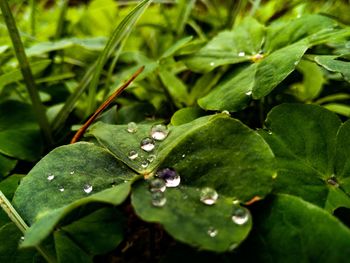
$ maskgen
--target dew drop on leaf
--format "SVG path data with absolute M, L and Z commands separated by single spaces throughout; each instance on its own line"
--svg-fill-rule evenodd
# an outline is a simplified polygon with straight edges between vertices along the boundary
M 230 112 L 226 110 L 225 110 L 220 113 L 222 113 L 227 115 L 230 116 Z
M 242 225 L 248 222 L 250 215 L 247 209 L 242 207 L 236 206 L 234 206 L 233 209 L 232 216 L 232 220 L 235 224 L 240 225 Z
M 217 192 L 213 189 L 209 187 L 203 187 L 205 188 L 201 189 L 200 196 L 200 201 L 205 204 L 207 205 L 211 205 L 215 204 L 219 196 Z
M 215 63 L 214 62 L 210 62 L 210 66 L 213 66 L 211 67 L 215 66 Z
M 66 189 L 62 186 L 59 186 L 58 190 L 61 192 L 64 192 L 65 190 Z
M 182 154 L 182 158 L 185 158 L 186 155 L 184 154 Z
M 241 57 L 245 56 L 245 52 L 243 51 L 242 51 L 238 53 L 238 56 Z
M 137 124 L 134 122 L 129 122 L 127 126 L 127 132 L 132 133 L 136 133 L 137 131 Z
M 138 156 L 138 155 L 137 151 L 133 150 L 131 150 L 128 154 L 128 158 L 131 160 L 135 160 Z
M 149 190 L 152 192 L 161 191 L 159 192 L 164 192 L 166 189 L 165 181 L 163 179 L 157 178 L 155 178 L 151 180 L 149 184 Z
M 152 151 L 155 147 L 155 144 L 153 139 L 148 137 L 143 139 L 142 138 L 140 145 L 141 149 L 147 152 L 148 152 Z
M 150 163 L 146 160 L 145 160 L 141 162 L 141 167 L 143 168 L 147 168 L 149 164 Z
M 331 177 L 327 179 L 327 183 L 330 185 L 337 187 L 339 186 L 339 185 L 335 176 L 334 175 L 332 176 Z
M 48 181 L 52 181 L 55 177 L 53 174 L 49 174 L 47 178 Z
M 76 172 L 72 171 L 71 170 L 70 175 L 72 175 Z
M 251 96 L 252 95 L 252 91 L 249 91 L 245 93 L 247 96 Z
M 151 163 L 155 160 L 156 156 L 154 155 L 150 155 L 147 157 L 147 161 L 150 163 Z
M 207 230 L 207 234 L 211 237 L 213 237 L 217 236 L 218 232 L 218 230 L 212 227 L 211 227 Z
M 84 192 L 88 194 L 92 192 L 93 188 L 93 186 L 88 184 L 85 184 L 83 188 Z
M 166 187 L 177 187 L 180 183 L 181 179 L 179 174 L 177 173 L 175 169 L 171 168 L 163 168 L 165 169 L 158 170 L 156 173 L 156 177 L 163 179 L 165 181 Z
M 152 193 L 152 205 L 156 207 L 162 207 L 166 204 L 166 200 L 167 201 L 165 196 L 163 192 L 159 191 L 157 191 Z
M 169 131 L 166 126 L 167 125 L 160 124 L 156 124 L 158 125 L 153 125 L 151 129 L 151 137 L 156 140 L 158 141 L 162 141 L 168 136 L 169 132 Z

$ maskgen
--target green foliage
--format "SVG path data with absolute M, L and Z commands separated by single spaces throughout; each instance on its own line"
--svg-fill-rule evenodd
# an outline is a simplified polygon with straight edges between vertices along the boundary
M 350 32 L 349 7 L 347 1 L 231 1 L 210 0 L 204 1 L 166 0 L 118 1 L 2 1 L 0 21 L 0 206 L 0 262 L 219 262 L 296 262 L 343 262 L 348 260 L 350 243 L 349 217 L 350 201 L 349 159 L 350 131 L 349 54 Z M 65 146 L 86 117 L 141 66 L 145 69 L 131 84 L 88 129 L 81 142 Z M 160 128 L 167 138 L 150 141 L 154 149 L 141 148 L 142 140 L 154 136 L 155 127 Z M 170 176 L 178 176 L 175 186 L 168 182 Z M 52 131 L 54 144 L 48 141 Z

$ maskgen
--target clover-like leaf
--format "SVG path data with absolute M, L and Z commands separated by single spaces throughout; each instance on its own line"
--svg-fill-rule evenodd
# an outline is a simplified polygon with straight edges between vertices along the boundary
M 320 65 L 326 69 L 330 71 L 335 72 L 341 73 L 346 81 L 350 82 L 350 70 L 349 68 L 350 62 L 339 60 L 337 59 L 340 57 L 336 56 L 329 56 L 323 55 L 325 56 L 317 56 L 315 57 L 315 61 Z
M 254 227 L 251 238 L 245 245 L 245 257 L 238 257 L 245 262 L 296 262 L 296 257 L 298 262 L 346 262 L 350 255 L 350 230 L 337 219 L 324 210 L 297 197 L 283 194 L 279 194 L 259 209 L 260 213 L 254 221 Z
M 17 160 L 10 158 L 4 155 L 0 154 L 0 178 L 5 176 L 14 168 L 17 163 Z
M 350 161 L 348 148 L 350 132 L 350 121 L 342 124 L 339 118 L 333 113 L 319 106 L 313 105 L 291 104 L 284 104 L 274 108 L 269 114 L 266 121 L 266 126 L 269 131 L 261 131 L 261 133 L 272 149 L 276 157 L 276 164 L 278 171 L 278 175 L 274 186 L 276 192 L 290 194 L 299 196 L 306 200 L 316 204 L 332 212 L 336 208 L 341 206 L 350 207 L 349 168 Z

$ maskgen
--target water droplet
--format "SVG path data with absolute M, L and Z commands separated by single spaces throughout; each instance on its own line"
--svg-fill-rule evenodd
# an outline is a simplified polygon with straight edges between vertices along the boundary
M 165 125 L 161 124 L 157 124 L 157 125 L 152 126 L 151 131 L 151 137 L 156 140 L 158 141 L 162 141 L 168 136 L 169 132 L 169 131 Z
M 159 178 L 154 178 L 156 179 L 152 179 L 149 184 L 149 189 L 152 193 L 153 192 L 159 191 L 164 192 L 166 189 L 165 181 L 164 180 Z
M 298 61 L 295 61 L 294 64 L 296 67 L 298 65 Z
M 205 187 L 201 190 L 200 195 L 200 201 L 205 204 L 207 205 L 211 205 L 215 204 L 219 196 L 217 192 L 213 189 L 209 187 Z
M 272 131 L 269 130 L 268 133 L 270 135 L 272 135 Z
M 166 187 L 177 187 L 180 183 L 181 179 L 179 175 L 174 168 L 165 168 L 160 170 L 159 169 L 156 173 L 156 176 L 164 180 L 166 185 Z
M 165 197 L 164 193 L 160 191 L 157 191 L 152 193 L 152 205 L 156 207 L 163 207 L 166 203 L 167 199 Z
M 72 171 L 71 170 L 70 175 L 72 175 L 76 172 Z
M 229 250 L 229 251 L 233 251 L 234 249 L 238 247 L 238 244 L 236 243 L 234 243 L 230 245 Z
M 245 208 L 237 206 L 234 206 L 232 216 L 232 220 L 235 224 L 240 225 L 242 225 L 248 222 L 250 216 L 248 210 Z
M 141 163 L 141 167 L 143 168 L 147 168 L 149 164 L 150 163 L 146 160 L 143 160 Z
M 93 188 L 93 186 L 88 184 L 85 184 L 83 188 L 84 192 L 88 194 L 92 192 Z
M 140 145 L 141 149 L 142 149 L 147 152 L 148 152 L 152 151 L 155 147 L 155 145 L 154 140 L 148 137 L 143 139 L 142 138 Z
M 211 67 L 215 66 L 215 63 L 214 62 L 210 62 L 210 66 L 213 66 Z
M 333 174 L 331 177 L 327 179 L 327 183 L 333 186 L 338 187 L 339 185 L 335 176 Z
M 64 192 L 65 190 L 63 186 L 60 186 L 58 190 L 61 192 Z
M 225 110 L 220 113 L 222 113 L 227 115 L 230 116 L 230 112 L 226 110 Z
M 136 133 L 137 131 L 137 124 L 134 122 L 129 122 L 127 126 L 127 132 L 132 133 Z
M 49 174 L 47 178 L 48 181 L 52 181 L 55 177 L 53 174 Z
M 155 160 L 156 156 L 154 155 L 150 155 L 147 157 L 147 161 L 150 163 L 151 163 Z
M 218 230 L 212 227 L 211 227 L 207 230 L 207 234 L 211 237 L 213 237 L 217 236 L 218 232 Z
M 238 56 L 241 57 L 245 56 L 245 52 L 243 51 L 242 51 L 238 53 Z
M 182 154 L 182 158 L 185 158 L 186 155 L 184 154 Z
M 264 54 L 261 52 L 260 52 L 256 54 L 251 57 L 251 59 L 253 62 L 257 62 L 263 59 L 264 58 Z
M 252 95 L 252 91 L 249 91 L 245 93 L 247 96 L 251 96 Z
M 133 150 L 131 150 L 128 154 L 128 158 L 131 160 L 135 160 L 138 156 L 138 155 L 137 151 Z
M 276 179 L 278 175 L 278 173 L 276 172 L 272 175 L 272 179 Z

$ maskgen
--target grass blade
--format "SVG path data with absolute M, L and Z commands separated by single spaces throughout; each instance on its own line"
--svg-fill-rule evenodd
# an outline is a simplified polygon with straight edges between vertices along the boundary
M 140 17 L 152 1 L 153 0 L 143 0 L 125 17 L 115 29 L 112 34 L 107 43 L 104 49 L 98 58 L 97 63 L 91 82 L 89 86 L 88 97 L 88 104 L 87 115 L 89 115 L 95 110 L 96 104 L 96 92 L 100 77 L 104 66 L 107 60 L 110 56 L 115 50 L 117 46 L 126 38 L 133 28 Z
M 27 57 L 25 53 L 23 44 L 20 37 L 15 21 L 9 6 L 7 0 L 0 0 L 0 6 L 4 20 L 6 24 L 10 37 L 12 41 L 16 57 L 17 57 L 24 81 L 31 99 L 32 105 L 37 119 L 40 127 L 46 140 L 49 145 L 52 145 L 53 143 L 50 126 L 46 115 L 44 107 L 40 100 L 39 93 L 36 86 L 34 79 Z

